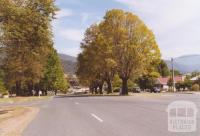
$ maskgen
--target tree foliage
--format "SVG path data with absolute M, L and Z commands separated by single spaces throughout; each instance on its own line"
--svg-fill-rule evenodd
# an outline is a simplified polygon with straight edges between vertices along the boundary
M 155 87 L 156 82 L 157 78 L 161 75 L 160 74 L 156 72 L 151 72 L 153 73 L 150 73 L 146 75 L 144 75 L 138 78 L 137 81 L 138 84 L 140 88 L 144 90 L 147 89 L 153 89 L 153 87 Z
M 199 91 L 200 89 L 200 88 L 199 84 L 194 84 L 193 86 L 192 84 L 191 90 L 194 91 Z
M 83 41 L 82 46 L 83 51 L 78 58 L 78 68 L 77 73 L 81 79 L 85 78 L 89 79 L 90 83 L 97 81 L 103 82 L 108 77 L 110 81 L 113 79 L 113 75 L 117 73 L 122 81 L 122 90 L 121 94 L 124 95 L 128 94 L 128 80 L 134 76 L 136 77 L 148 71 L 152 70 L 155 65 L 160 59 L 160 52 L 155 40 L 153 33 L 147 27 L 137 16 L 129 12 L 117 9 L 109 10 L 104 17 L 104 20 L 97 25 L 91 26 L 86 32 L 85 37 Z
M 170 75 L 170 71 L 165 61 L 163 60 L 161 60 L 157 67 L 157 70 L 160 74 L 160 76 L 165 77 L 171 76 Z
M 4 74 L 2 70 L 0 68 L 0 94 L 3 94 L 7 92 L 7 90 L 4 84 Z
M 29 95 L 32 93 L 32 89 L 35 89 L 39 90 L 38 85 L 43 77 L 44 75 L 44 69 L 46 65 L 47 59 L 53 47 L 53 42 L 52 38 L 53 36 L 51 28 L 51 22 L 54 18 L 55 12 L 58 10 L 54 4 L 54 0 L 0 0 L 0 19 L 1 23 L 0 28 L 1 33 L 0 38 L 0 44 L 3 48 L 5 53 L 5 57 L 3 62 L 4 66 L 4 70 L 6 75 L 5 82 L 8 89 L 14 91 L 18 95 Z
M 112 57 L 112 51 L 110 47 L 105 43 L 101 33 L 100 31 L 100 27 L 97 25 L 93 25 L 89 28 L 88 28 L 85 34 L 85 37 L 82 43 L 81 43 L 83 51 L 78 57 L 78 63 L 77 74 L 81 80 L 86 82 L 89 83 L 89 84 L 93 91 L 97 92 L 97 88 L 99 88 L 100 93 L 102 93 L 102 88 L 104 81 L 106 81 L 108 85 L 108 92 L 109 94 L 112 90 L 112 84 L 111 84 L 115 71 L 116 64 Z
M 55 49 L 52 49 L 51 53 L 49 54 L 48 58 L 44 71 L 44 76 L 41 81 L 40 83 L 44 91 L 45 90 L 56 90 L 54 91 L 59 90 L 66 91 L 68 87 L 68 85 L 66 79 L 65 79 L 63 70 L 61 64 L 60 60 L 57 53 Z

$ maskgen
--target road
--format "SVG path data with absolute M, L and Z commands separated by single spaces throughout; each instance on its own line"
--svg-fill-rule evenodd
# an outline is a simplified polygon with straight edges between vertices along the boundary
M 194 102 L 197 106 L 198 109 L 200 109 L 200 95 L 196 94 L 163 94 L 162 96 L 149 98 L 145 97 L 136 97 L 132 96 L 118 97 L 56 97 L 42 105 L 39 113 L 37 116 L 27 128 L 24 132 L 22 136 L 200 136 L 200 115 L 197 113 L 197 131 L 190 133 L 174 133 L 168 131 L 167 114 L 166 109 L 169 103 L 178 100 L 186 100 Z

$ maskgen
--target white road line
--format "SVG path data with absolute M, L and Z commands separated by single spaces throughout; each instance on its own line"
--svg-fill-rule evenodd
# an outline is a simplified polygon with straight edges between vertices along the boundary
M 103 120 L 96 115 L 92 113 L 91 112 L 91 116 L 98 120 L 99 122 L 103 122 Z
M 76 102 L 74 103 L 77 105 L 80 103 Z

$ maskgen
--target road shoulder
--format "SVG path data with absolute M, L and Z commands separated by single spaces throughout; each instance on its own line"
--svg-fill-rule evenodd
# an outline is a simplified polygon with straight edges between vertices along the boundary
M 21 135 L 23 131 L 31 121 L 32 121 L 39 111 L 39 108 L 35 107 L 5 107 L 0 110 L 0 136 L 21 136 Z

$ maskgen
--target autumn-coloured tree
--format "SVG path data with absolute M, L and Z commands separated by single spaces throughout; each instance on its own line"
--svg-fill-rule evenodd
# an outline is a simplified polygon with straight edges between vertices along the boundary
M 122 10 L 116 9 L 107 12 L 102 23 L 102 32 L 105 40 L 110 46 L 111 44 L 113 48 L 112 48 L 114 59 L 117 64 L 117 71 L 119 75 L 119 76 L 122 80 L 122 90 L 121 94 L 123 95 L 127 95 L 128 93 L 128 84 L 127 86 L 128 81 L 132 76 L 144 73 L 146 71 L 152 66 L 151 64 L 156 62 L 160 60 L 160 52 L 155 40 L 155 38 L 151 30 L 149 30 L 145 24 L 135 15 L 129 12 L 126 12 Z
M 114 74 L 111 73 L 116 72 L 122 80 L 122 88 L 121 95 L 128 95 L 128 81 L 131 77 L 132 80 L 134 75 L 136 78 L 138 75 L 154 70 L 156 65 L 160 60 L 160 52 L 155 40 L 153 33 L 147 27 L 137 16 L 129 12 L 126 12 L 122 10 L 115 9 L 107 12 L 104 18 L 104 20 L 97 25 L 93 26 L 86 31 L 85 38 L 82 44 L 83 52 L 79 55 L 78 60 L 78 75 L 83 74 L 85 78 L 94 77 L 90 80 L 94 81 L 94 79 L 101 79 L 104 77 L 112 77 L 112 78 L 108 80 L 112 80 Z M 107 71 L 110 74 L 106 74 Z
M 114 75 L 116 66 L 114 61 L 112 58 L 112 50 L 109 45 L 105 43 L 100 30 L 100 26 L 98 25 L 93 25 L 89 28 L 88 28 L 85 34 L 85 37 L 82 43 L 81 42 L 81 47 L 83 51 L 78 57 L 78 63 L 77 74 L 81 80 L 82 81 L 88 81 L 90 86 L 91 86 L 91 90 L 93 88 L 95 92 L 97 92 L 97 88 L 99 88 L 99 93 L 102 93 L 102 89 L 104 81 L 106 82 L 108 87 L 107 92 L 107 93 L 111 93 L 112 91 L 112 79 Z
M 8 88 L 13 90 L 14 89 L 17 95 L 29 95 L 35 84 L 39 83 L 43 75 L 43 71 L 50 49 L 53 45 L 51 27 L 50 23 L 54 17 L 55 13 L 57 9 L 54 4 L 54 0 L 33 0 L 29 1 L 25 0 L 0 0 L 0 18 L 1 24 L 0 29 L 2 33 L 0 36 L 1 44 L 5 50 L 4 68 L 6 75 L 6 83 Z

